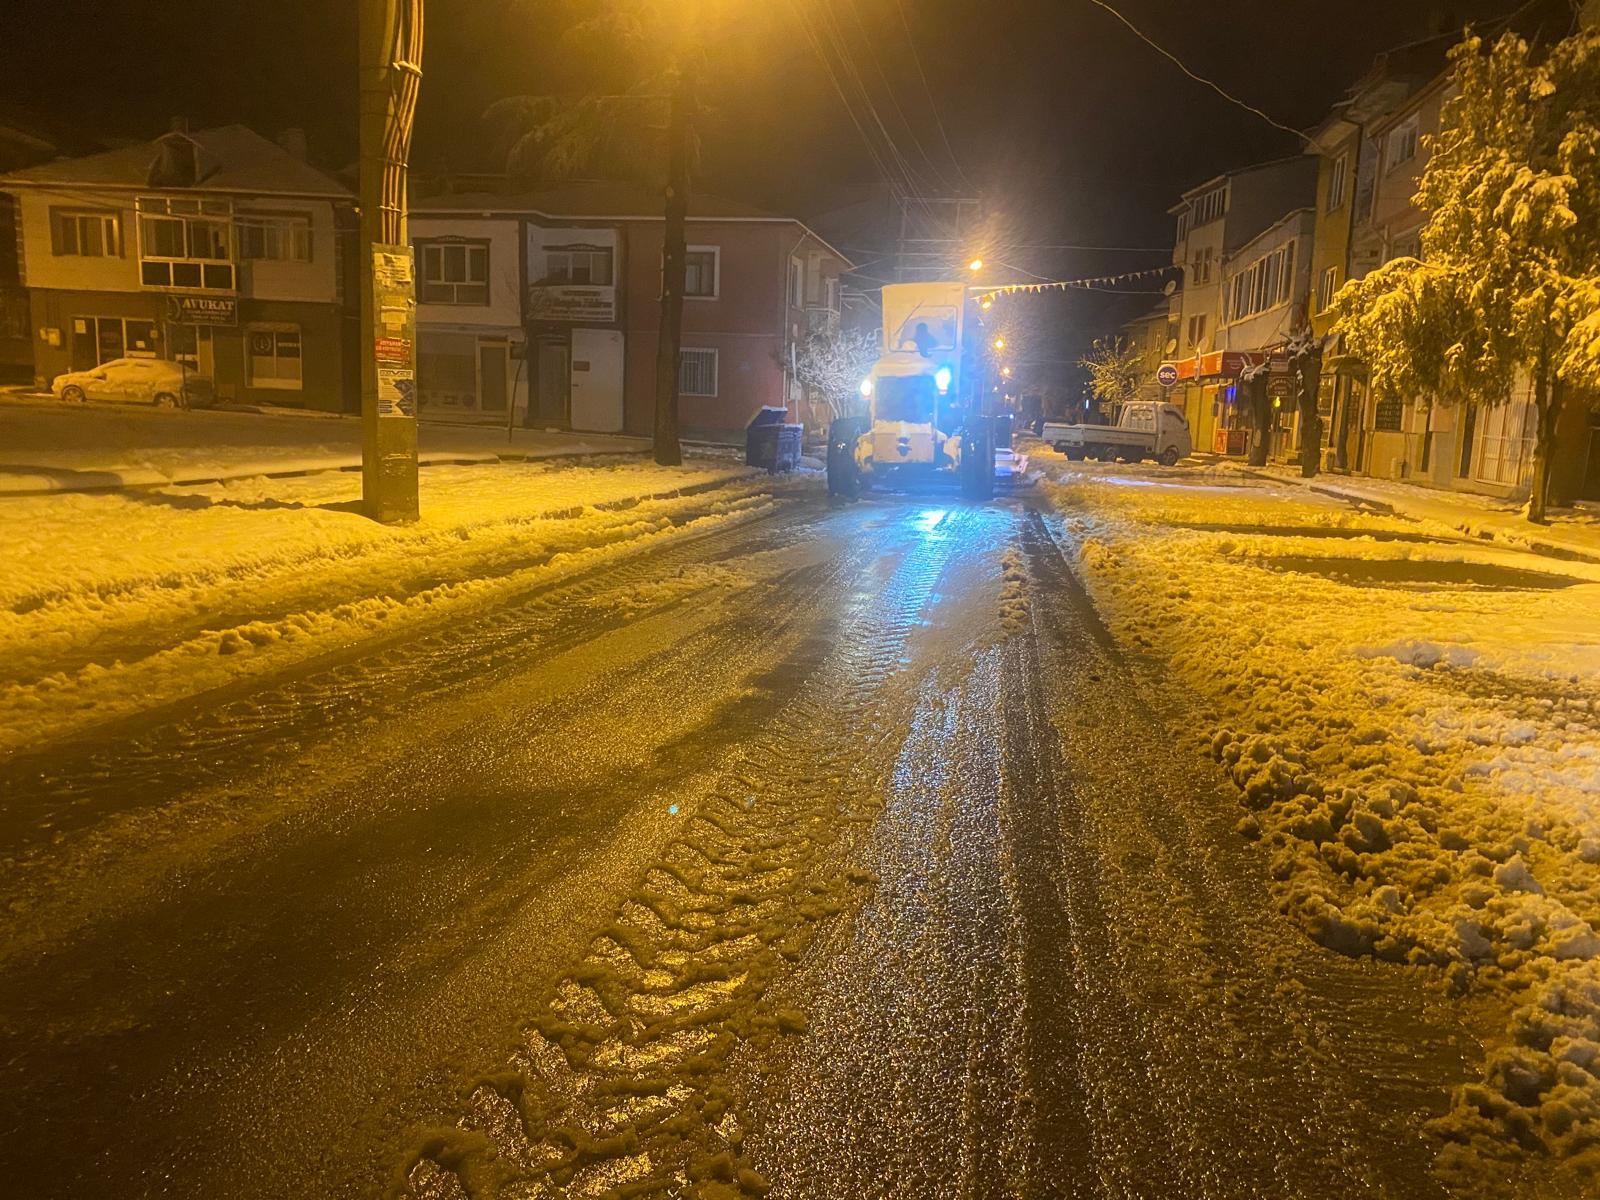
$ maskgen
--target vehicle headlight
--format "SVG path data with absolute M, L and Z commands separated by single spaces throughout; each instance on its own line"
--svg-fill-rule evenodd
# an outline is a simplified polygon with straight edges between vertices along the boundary
M 870 376 L 863 379 L 859 386 L 860 394 L 865 398 L 870 399 L 874 391 L 874 381 Z
M 948 393 L 953 379 L 953 373 L 949 367 L 940 367 L 935 374 L 935 382 L 939 392 L 943 394 Z

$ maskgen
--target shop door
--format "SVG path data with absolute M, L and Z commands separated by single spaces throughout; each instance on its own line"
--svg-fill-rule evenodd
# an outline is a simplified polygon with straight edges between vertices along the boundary
M 123 326 L 120 318 L 77 317 L 72 320 L 71 361 L 73 371 L 90 370 L 102 363 L 124 356 Z
M 485 341 L 478 344 L 478 394 L 480 411 L 488 413 L 505 413 L 508 401 L 509 361 L 508 344 L 503 341 Z
M 624 376 L 623 333 L 610 330 L 574 330 L 572 339 L 571 424 L 573 429 L 594 432 L 620 432 L 623 427 L 624 408 L 623 389 Z
M 1590 413 L 1589 444 L 1585 476 L 1580 489 L 1580 498 L 1588 500 L 1600 500 L 1600 413 Z
M 567 422 L 570 382 L 570 350 L 565 341 L 544 341 L 538 344 L 538 363 L 535 401 L 530 412 L 529 424 L 535 427 L 565 427 Z

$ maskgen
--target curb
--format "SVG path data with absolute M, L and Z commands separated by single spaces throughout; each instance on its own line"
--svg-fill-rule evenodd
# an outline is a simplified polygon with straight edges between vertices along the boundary
M 1600 562 L 1600 552 L 1541 540 L 1531 535 L 1511 537 L 1504 530 L 1482 525 L 1468 517 L 1458 521 L 1449 518 L 1409 512 L 1388 502 L 1375 499 L 1356 491 L 1345 490 L 1323 483 L 1272 474 L 1249 468 L 1240 468 L 1241 475 L 1265 481 L 1290 484 L 1360 506 L 1377 513 L 1414 521 L 1435 521 L 1452 526 L 1467 537 L 1566 561 Z M 1539 528 L 1530 524 L 1530 530 Z
M 38 480 L 35 484 L 23 486 L 0 485 L 0 499 L 76 494 L 98 494 L 214 484 L 252 478 L 282 479 L 339 472 L 358 472 L 363 468 L 359 456 L 324 461 L 288 469 L 232 468 L 225 471 L 170 476 L 148 469 L 96 471 L 0 464 L 0 471 L 16 471 L 22 480 Z M 419 454 L 418 468 L 441 466 L 466 466 L 538 462 L 606 456 L 640 455 L 649 451 L 630 448 L 590 447 L 583 449 L 556 448 L 546 452 L 444 452 Z M 54 477 L 67 471 L 84 479 L 63 481 Z

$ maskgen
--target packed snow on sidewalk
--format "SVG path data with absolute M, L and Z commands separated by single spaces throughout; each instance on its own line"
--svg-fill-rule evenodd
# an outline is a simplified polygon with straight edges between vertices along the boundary
M 1156 657 L 1196 697 L 1205 717 L 1204 744 L 1231 776 L 1245 809 L 1238 832 L 1260 843 L 1282 907 L 1314 937 L 1339 952 L 1413 965 L 1510 1016 L 1488 1045 L 1482 1078 L 1459 1087 L 1450 1112 L 1436 1122 L 1441 1170 L 1465 1180 L 1489 1170 L 1508 1178 L 1533 1163 L 1584 1179 L 1600 1170 L 1600 568 L 1463 539 L 1446 527 L 1371 515 L 1290 485 L 1249 484 L 1224 471 L 1075 466 L 1048 450 L 1036 457 L 1095 600 L 1124 644 Z
M 707 457 L 675 469 L 607 459 L 560 467 L 530 463 L 428 468 L 421 476 L 423 520 L 412 526 L 384 527 L 359 515 L 360 476 L 346 473 L 112 494 L 23 497 L 0 500 L 0 753 L 10 752 L 249 676 L 274 671 L 351 642 L 497 601 L 653 542 L 769 511 L 774 502 L 768 476 Z

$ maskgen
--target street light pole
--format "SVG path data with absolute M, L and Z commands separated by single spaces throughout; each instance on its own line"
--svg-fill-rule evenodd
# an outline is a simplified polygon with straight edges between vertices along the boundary
M 369 517 L 386 524 L 418 519 L 415 317 L 415 269 L 406 226 L 407 163 L 420 76 L 424 0 L 359 0 L 360 174 L 359 186 L 360 340 L 364 509 Z

